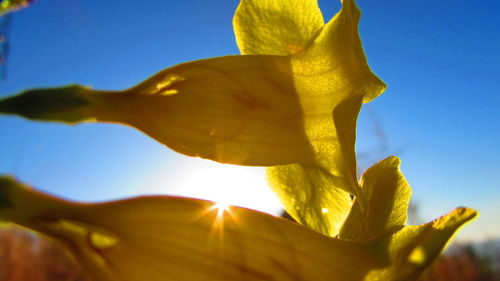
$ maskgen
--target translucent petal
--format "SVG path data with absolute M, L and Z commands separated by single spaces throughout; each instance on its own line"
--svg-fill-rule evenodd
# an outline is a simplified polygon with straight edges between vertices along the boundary
M 292 165 L 278 166 L 267 168 L 267 174 L 269 183 L 272 188 L 278 195 L 286 211 L 299 223 L 309 228 L 329 236 L 335 236 L 339 231 L 351 208 L 351 196 L 345 191 L 335 187 L 339 184 L 335 182 L 335 178 L 331 176 L 330 172 L 315 165 L 291 164 Z
M 291 64 L 294 77 L 295 88 L 299 95 L 304 114 L 304 122 L 306 134 L 316 155 L 316 170 L 327 171 L 331 176 L 330 184 L 314 190 L 300 191 L 310 194 L 315 194 L 316 202 L 303 201 L 304 205 L 300 206 L 295 201 L 293 205 L 304 210 L 314 209 L 308 204 L 315 203 L 315 211 L 323 207 L 326 200 L 332 200 L 332 194 L 341 194 L 337 189 L 341 189 L 356 196 L 358 203 L 362 208 L 366 202 L 357 181 L 355 155 L 354 151 L 356 120 L 362 103 L 372 99 L 384 91 L 385 85 L 369 69 L 362 48 L 358 33 L 359 11 L 353 1 L 345 0 L 341 10 L 324 28 L 318 36 L 305 52 L 292 56 Z M 297 183 L 305 181 L 302 174 L 290 174 L 286 171 L 294 168 L 271 167 L 271 184 L 278 194 L 287 193 L 279 191 L 284 189 L 296 194 L 303 187 Z M 319 228 L 318 224 L 324 224 L 324 217 L 319 212 L 313 212 L 306 216 L 294 216 L 298 221 L 302 221 L 304 217 L 310 218 L 306 224 L 323 233 L 333 235 L 337 234 L 338 228 L 332 226 L 339 225 L 348 210 L 344 210 L 329 218 L 331 221 Z M 287 207 L 294 198 L 290 197 L 281 199 Z M 314 174 L 303 175 L 314 180 Z M 292 214 L 298 213 L 294 210 L 287 210 Z M 340 198 L 335 200 L 345 201 Z
M 213 202 L 175 197 L 142 197 L 100 204 L 81 204 L 64 201 L 27 188 L 10 178 L 0 177 L 0 196 L 9 198 L 10 206 L 0 206 L 0 218 L 38 231 L 59 241 L 66 246 L 95 281 L 156 281 L 175 280 L 180 281 L 217 280 L 286 280 L 337 281 L 414 280 L 443 248 L 448 240 L 459 227 L 476 215 L 474 211 L 462 208 L 426 225 L 404 227 L 379 238 L 361 243 L 331 238 L 286 220 L 243 208 L 231 207 L 224 211 L 218 210 Z
M 121 92 L 104 92 L 76 86 L 50 89 L 31 90 L 14 97 L 0 101 L 0 112 L 20 115 L 37 120 L 61 121 L 70 123 L 95 121 L 120 123 L 133 126 L 178 152 L 226 163 L 258 166 L 277 165 L 297 162 L 310 163 L 314 160 L 307 137 L 304 133 L 303 114 L 299 99 L 293 85 L 293 76 L 290 72 L 289 58 L 274 56 L 229 56 L 186 63 L 164 70 L 135 87 Z
M 295 164 L 271 167 L 268 168 L 268 180 L 271 187 L 279 196 L 286 210 L 299 222 L 323 234 L 333 236 L 337 235 L 344 220 L 349 212 L 351 204 L 350 194 L 355 194 L 360 204 L 364 202 L 364 198 L 359 188 L 356 176 L 356 163 L 354 151 L 356 120 L 361 104 L 361 97 L 354 96 L 338 105 L 333 112 L 333 122 L 314 122 L 312 118 L 321 118 L 319 113 L 313 114 L 306 124 L 306 130 L 316 155 L 316 161 L 313 165 L 303 164 Z M 328 212 L 323 211 L 326 208 Z
M 421 274 L 434 260 L 439 254 L 460 226 L 474 218 L 477 215 L 475 211 L 465 208 L 458 208 L 432 222 L 423 225 L 415 226 L 405 226 L 400 230 L 391 235 L 387 235 L 368 243 L 373 250 L 379 254 L 379 259 L 387 264 L 391 264 L 391 267 L 380 267 L 373 270 L 367 275 L 365 280 L 416 280 Z
M 360 12 L 353 0 L 343 0 L 342 9 L 326 24 L 318 36 L 310 46 L 305 53 L 297 54 L 293 63 L 295 72 L 307 69 L 307 73 L 304 71 L 304 79 L 309 78 L 306 83 L 312 85 L 317 89 L 322 88 L 322 93 L 328 92 L 329 85 L 336 84 L 336 87 L 345 87 L 341 95 L 345 96 L 352 95 L 362 95 L 365 103 L 370 101 L 382 93 L 386 87 L 384 83 L 376 76 L 371 72 L 364 54 L 361 41 L 358 32 L 358 25 L 360 16 Z
M 364 211 L 356 200 L 343 226 L 338 238 L 342 239 L 362 241 L 378 237 L 388 232 L 405 225 L 411 193 L 411 189 L 401 172 L 399 168 L 400 164 L 400 160 L 396 157 L 389 157 L 371 167 L 362 175 L 361 182 L 362 191 L 367 199 L 366 207 Z
M 317 0 L 296 0 L 286 1 L 264 0 L 242 0 L 237 9 L 233 21 L 234 30 L 237 44 L 242 54 L 261 55 L 288 55 L 303 52 L 308 46 L 323 27 L 324 23 L 322 14 L 317 4 Z

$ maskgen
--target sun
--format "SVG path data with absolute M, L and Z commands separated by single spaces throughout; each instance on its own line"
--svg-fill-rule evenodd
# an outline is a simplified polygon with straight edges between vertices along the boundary
M 211 207 L 217 211 L 217 217 L 221 217 L 223 216 L 225 212 L 229 212 L 230 210 L 230 205 L 227 205 L 223 203 L 217 202 Z
M 281 212 L 282 208 L 278 198 L 269 188 L 265 179 L 265 169 L 260 167 L 247 167 L 216 163 L 208 160 L 178 156 L 171 164 L 164 168 L 165 170 L 162 175 L 158 175 L 140 192 L 159 194 L 157 193 L 196 198 L 214 201 L 218 207 L 237 206 L 253 209 L 277 215 Z

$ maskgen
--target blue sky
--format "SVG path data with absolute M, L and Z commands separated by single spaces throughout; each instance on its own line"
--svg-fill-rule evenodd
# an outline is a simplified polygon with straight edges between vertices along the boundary
M 484 0 L 480 2 L 458 0 L 429 1 L 404 1 L 396 0 L 378 1 L 358 0 L 363 14 L 359 29 L 371 69 L 388 85 L 387 92 L 363 108 L 358 129 L 358 152 L 369 152 L 370 158 L 361 162 L 363 168 L 373 161 L 394 154 L 402 158 L 402 169 L 413 188 L 413 196 L 423 220 L 435 218 L 457 206 L 468 206 L 480 210 L 481 218 L 464 228 L 460 237 L 477 239 L 500 236 L 500 225 L 495 222 L 500 210 L 500 186 L 496 178 L 500 173 L 499 125 L 500 83 L 500 21 L 497 15 L 500 5 L 498 0 Z M 232 30 L 232 16 L 239 1 L 215 0 L 163 1 L 39 0 L 32 6 L 14 14 L 10 32 L 10 53 L 7 79 L 0 83 L 0 96 L 6 96 L 28 88 L 59 86 L 75 83 L 92 86 L 99 89 L 121 89 L 129 87 L 165 68 L 186 61 L 238 53 Z M 32 122 L 17 118 L 0 116 L 0 173 L 10 173 L 45 190 L 70 198 L 95 201 L 116 198 L 138 194 L 163 192 L 178 194 L 183 178 L 204 177 L 202 168 L 192 168 L 199 160 L 179 156 L 135 130 L 123 126 L 108 124 L 90 124 L 75 126 Z M 326 19 L 330 18 L 341 6 L 335 0 L 319 1 Z M 252 187 L 242 187 L 236 179 L 228 192 L 238 194 Z M 386 139 L 382 143 L 376 133 L 376 126 L 381 127 Z M 261 178 L 262 169 L 242 169 Z M 203 197 L 211 189 L 204 187 L 199 196 Z M 196 196 L 194 190 L 187 195 Z

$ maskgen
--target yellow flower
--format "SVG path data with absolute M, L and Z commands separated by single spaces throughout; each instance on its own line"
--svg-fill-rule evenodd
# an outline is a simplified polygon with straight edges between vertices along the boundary
M 100 204 L 83 204 L 64 201 L 32 190 L 8 177 L 0 177 L 0 218 L 36 230 L 61 242 L 75 255 L 89 274 L 97 281 L 177 280 L 182 281 L 215 280 L 395 280 L 414 280 L 439 253 L 456 230 L 476 215 L 472 209 L 460 208 L 430 223 L 419 226 L 404 226 L 411 190 L 399 169 L 399 159 L 391 156 L 368 169 L 358 183 L 354 150 L 356 119 L 363 102 L 368 102 L 383 92 L 385 86 L 369 69 L 357 34 L 359 12 L 353 0 L 344 0 L 341 11 L 325 25 L 316 0 L 242 0 L 235 14 L 234 23 L 237 42 L 243 56 L 231 56 L 195 61 L 168 68 L 134 87 L 123 91 L 99 91 L 76 85 L 60 88 L 31 90 L 0 101 L 0 113 L 20 115 L 32 119 L 71 123 L 88 122 L 115 122 L 135 127 L 180 153 L 232 164 L 268 166 L 269 182 L 281 199 L 286 209 L 300 224 L 241 208 L 231 207 L 225 211 L 206 201 L 169 197 L 145 197 Z
M 351 205 L 350 193 L 364 203 L 357 180 L 354 148 L 356 119 L 362 103 L 370 101 L 384 90 L 385 86 L 368 68 L 357 32 L 359 12 L 353 0 L 344 1 L 342 9 L 329 23 L 325 24 L 316 0 L 294 1 L 256 0 L 243 0 L 236 11 L 234 25 L 237 42 L 244 56 L 230 56 L 190 62 L 164 70 L 138 85 L 127 90 L 114 92 L 94 90 L 76 85 L 60 88 L 31 90 L 0 102 L 0 112 L 40 120 L 60 121 L 69 123 L 88 122 L 115 122 L 135 127 L 180 153 L 238 165 L 275 166 L 269 172 L 270 182 L 282 200 L 288 212 L 301 223 L 318 231 L 333 236 L 338 234 L 339 228 Z
M 377 206 L 372 206 L 370 215 L 360 219 L 356 214 L 348 217 L 361 221 L 360 228 L 345 232 L 346 237 L 357 239 L 368 235 L 375 238 L 352 241 L 325 236 L 292 222 L 248 209 L 231 207 L 221 210 L 213 202 L 176 197 L 142 197 L 100 204 L 84 204 L 65 201 L 33 190 L 9 177 L 0 177 L 0 218 L 40 232 L 59 241 L 77 258 L 86 273 L 95 281 L 158 281 L 175 280 L 179 281 L 220 280 L 289 280 L 328 281 L 414 280 L 432 262 L 458 227 L 475 216 L 475 211 L 460 208 L 430 223 L 419 226 L 403 226 L 405 202 L 391 196 L 405 191 L 405 185 L 391 186 L 405 181 L 398 174 L 395 159 L 389 159 L 378 164 L 365 177 L 365 188 L 372 189 Z M 375 199 L 380 188 L 389 195 L 382 200 Z

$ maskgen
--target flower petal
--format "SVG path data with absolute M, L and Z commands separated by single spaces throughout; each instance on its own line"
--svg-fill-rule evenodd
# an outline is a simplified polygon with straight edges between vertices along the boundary
M 360 12 L 356 5 L 354 0 L 344 0 L 341 9 L 324 27 L 321 32 L 315 39 L 306 52 L 295 56 L 296 60 L 292 62 L 295 73 L 303 72 L 308 84 L 314 86 L 314 89 L 322 89 L 318 96 L 322 93 L 328 94 L 329 85 L 335 84 L 337 88 L 344 88 L 343 95 L 362 95 L 365 103 L 370 101 L 385 91 L 386 85 L 376 76 L 371 72 L 364 54 L 361 41 L 358 32 L 358 28 Z M 307 74 L 302 70 L 307 68 Z
M 379 239 L 373 240 L 370 244 L 371 249 L 379 254 L 379 258 L 392 266 L 377 268 L 373 270 L 366 276 L 366 280 L 403 280 L 407 281 L 416 280 L 421 274 L 434 260 L 441 252 L 445 246 L 454 234 L 462 225 L 476 217 L 477 213 L 471 209 L 465 208 L 458 208 L 438 219 L 426 224 L 417 226 L 406 226 L 397 232 L 391 235 L 387 235 Z
M 368 169 L 362 176 L 361 181 L 362 191 L 367 199 L 367 205 L 365 209 L 360 206 L 359 202 L 355 201 L 349 215 L 343 225 L 338 238 L 350 240 L 363 241 L 378 237 L 388 232 L 398 228 L 405 224 L 411 193 L 411 189 L 409 185 L 406 181 L 399 168 L 400 164 L 400 160 L 396 157 L 389 157 Z
M 342 189 L 337 188 L 336 178 L 331 176 L 330 172 L 315 165 L 292 164 L 290 165 L 271 167 L 267 169 L 268 182 L 272 188 L 278 195 L 287 212 L 300 224 L 328 236 L 334 237 L 339 231 L 350 210 L 352 204 L 350 194 Z
M 242 54 L 249 55 L 288 55 L 298 53 L 304 51 L 323 27 L 324 23 L 322 14 L 317 4 L 317 0 L 285 1 L 263 0 L 242 0 L 237 9 L 233 21 L 234 30 L 237 44 Z
M 0 219 L 10 221 L 40 232 L 57 240 L 67 247 L 94 281 L 153 281 L 174 280 L 183 281 L 214 280 L 286 280 L 337 281 L 414 280 L 442 249 L 457 228 L 475 216 L 475 212 L 466 208 L 458 209 L 440 219 L 422 226 L 410 226 L 376 239 L 362 243 L 330 238 L 286 220 L 243 208 L 231 207 L 226 210 L 217 209 L 213 202 L 175 197 L 142 197 L 100 204 L 81 204 L 64 201 L 28 188 L 10 178 L 0 176 L 0 196 L 8 199 L 1 202 L 11 202 L 6 206 L 0 205 Z
M 298 96 L 294 89 L 288 58 L 275 56 L 229 56 L 186 63 L 164 70 L 133 88 L 119 92 L 109 92 L 93 90 L 77 86 L 49 89 L 31 90 L 14 97 L 0 101 L 0 112 L 21 115 L 31 119 L 40 120 L 60 121 L 69 123 L 94 121 L 121 123 L 135 127 L 176 151 L 191 156 L 197 156 L 225 163 L 259 166 L 279 165 L 296 162 L 309 163 L 315 160 L 304 132 L 303 115 Z
M 315 122 L 311 119 L 310 126 L 306 126 L 307 132 L 310 137 L 317 158 L 315 165 L 305 164 L 295 164 L 271 167 L 268 168 L 268 180 L 271 187 L 279 196 L 286 210 L 299 222 L 319 232 L 333 237 L 337 235 L 341 226 L 348 214 L 351 206 L 350 194 L 356 194 L 359 203 L 364 202 L 363 194 L 359 189 L 356 176 L 356 163 L 354 150 L 356 121 L 361 105 L 360 97 L 355 96 L 339 104 L 333 112 L 333 122 Z M 320 116 L 320 114 L 310 116 Z
M 366 201 L 357 181 L 355 151 L 354 153 L 356 121 L 362 102 L 367 102 L 384 91 L 385 85 L 369 69 L 362 48 L 358 33 L 359 11 L 353 0 L 345 0 L 341 10 L 323 29 L 319 35 L 304 53 L 293 55 L 291 62 L 295 85 L 304 113 L 304 122 L 306 134 L 311 143 L 316 156 L 316 169 L 304 169 L 304 171 L 326 171 L 332 179 L 329 184 L 321 187 L 310 185 L 311 190 L 304 192 L 308 194 L 315 194 L 316 202 L 308 200 L 297 200 L 291 196 L 282 200 L 287 207 L 293 205 L 295 209 L 286 208 L 297 220 L 325 234 L 336 235 L 338 231 L 338 226 L 348 211 L 337 209 L 335 216 L 327 217 L 317 211 L 329 205 L 336 205 L 336 201 L 328 204 L 329 200 L 345 202 L 345 198 L 334 198 L 333 194 L 341 194 L 337 189 L 341 189 L 356 196 L 358 203 L 363 208 Z M 313 178 L 315 174 L 295 174 L 287 172 L 296 168 L 272 167 L 270 184 L 279 194 L 284 193 L 298 194 L 297 190 L 302 189 L 303 178 Z M 308 215 L 300 214 L 309 211 Z M 311 203 L 317 204 L 311 207 Z
M 64 201 L 27 188 L 10 178 L 0 177 L 0 196 L 9 198 L 15 207 L 0 208 L 0 219 L 13 222 L 40 232 L 63 243 L 82 265 L 84 270 L 96 281 L 159 281 L 168 280 L 187 281 L 210 280 L 320 280 L 361 280 L 369 269 L 359 261 L 375 258 L 359 244 L 330 238 L 286 220 L 243 208 L 230 207 L 226 210 L 219 210 L 213 202 L 175 197 L 142 197 L 100 204 L 80 204 Z

